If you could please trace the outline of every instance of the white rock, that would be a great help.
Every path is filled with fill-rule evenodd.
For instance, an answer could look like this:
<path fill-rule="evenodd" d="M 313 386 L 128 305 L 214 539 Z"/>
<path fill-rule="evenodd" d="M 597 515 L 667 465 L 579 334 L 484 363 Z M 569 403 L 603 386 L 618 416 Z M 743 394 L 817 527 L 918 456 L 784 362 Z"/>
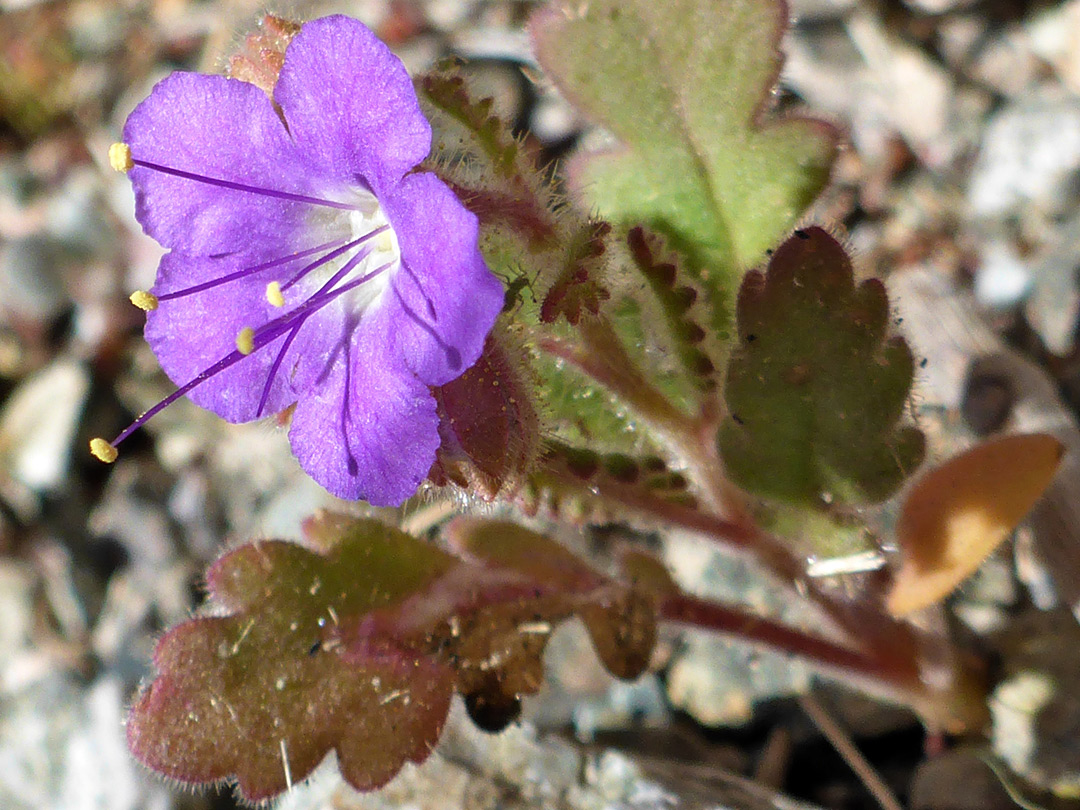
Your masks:
<path fill-rule="evenodd" d="M 81 412 L 89 386 L 89 377 L 82 365 L 72 360 L 58 360 L 25 380 L 11 396 L 0 413 L 0 459 L 8 471 L 17 481 L 34 490 L 47 490 L 57 486 L 65 474 Z"/>
<path fill-rule="evenodd" d="M 1026 264 L 1016 252 L 1012 244 L 1004 241 L 996 241 L 985 245 L 975 280 L 975 291 L 978 302 L 984 306 L 1004 309 L 1017 305 L 1031 289 L 1032 279 L 1031 274 Z"/>

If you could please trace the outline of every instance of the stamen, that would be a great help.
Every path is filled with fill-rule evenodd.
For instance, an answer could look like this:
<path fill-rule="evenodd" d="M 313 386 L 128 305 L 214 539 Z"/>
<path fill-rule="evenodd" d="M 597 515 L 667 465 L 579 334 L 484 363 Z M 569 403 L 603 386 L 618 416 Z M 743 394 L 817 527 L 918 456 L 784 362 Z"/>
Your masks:
<path fill-rule="evenodd" d="M 309 266 L 306 270 L 332 260 L 356 243 L 342 245 L 341 240 L 336 240 L 278 259 L 248 267 L 191 287 L 159 295 L 157 300 L 162 301 L 171 300 L 207 290 L 289 262 L 308 257 L 323 250 L 340 246 L 334 251 L 321 258 L 315 263 Z"/>
<path fill-rule="evenodd" d="M 111 145 L 108 152 L 108 157 L 111 168 L 117 171 L 126 173 L 132 169 L 134 164 L 130 147 L 127 143 L 118 142 Z"/>
<path fill-rule="evenodd" d="M 118 451 L 113 445 L 100 438 L 93 438 L 90 442 L 90 453 L 103 462 L 109 464 L 114 463 L 118 456 Z"/>
<path fill-rule="evenodd" d="M 285 303 L 280 284 L 276 281 L 271 281 L 266 288 L 266 297 L 268 302 L 273 306 L 279 308 L 283 307 Z"/>
<path fill-rule="evenodd" d="M 132 304 L 142 310 L 148 312 L 158 309 L 159 301 L 158 297 L 147 291 L 137 290 L 130 295 L 129 299 Z"/>
<path fill-rule="evenodd" d="M 131 159 L 132 165 L 194 181 L 238 191 L 303 203 L 353 211 L 358 209 L 351 204 L 332 201 L 295 193 L 263 188 L 259 187 L 190 172 L 139 159 Z"/>
<path fill-rule="evenodd" d="M 306 302 L 285 317 L 296 321 L 272 364 L 265 383 L 255 418 L 261 417 L 268 400 L 273 381 L 288 349 L 311 313 L 305 310 L 311 303 L 329 290 L 370 254 L 370 248 L 361 251 L 351 259 Z M 326 300 L 317 305 L 315 309 L 325 305 L 342 293 L 364 283 L 390 267 L 393 263 L 388 263 L 363 277 L 326 296 Z"/>
<path fill-rule="evenodd" d="M 351 259 L 314 295 L 294 310 L 275 319 L 257 330 L 252 330 L 251 341 L 251 352 L 255 351 L 271 343 L 285 333 L 291 331 L 295 334 L 307 317 L 346 293 L 360 286 L 393 266 L 394 262 L 385 263 L 371 272 L 336 289 L 331 288 L 360 262 L 366 254 Z M 248 356 L 238 348 L 207 368 L 187 383 L 181 386 L 142 414 L 110 443 L 97 438 L 91 441 L 91 454 L 108 464 L 118 457 L 116 447 L 149 420 L 202 383 Z M 259 412 L 260 414 L 268 396 L 265 388 Z M 281 361 L 275 361 L 270 374 L 275 374 Z M 285 342 L 291 342 L 291 336 Z"/>
<path fill-rule="evenodd" d="M 236 338 L 236 345 L 237 349 L 241 354 L 246 356 L 251 354 L 254 349 L 254 342 L 255 332 L 252 327 L 244 327 L 238 334 Z"/>
<path fill-rule="evenodd" d="M 285 292 L 295 285 L 313 270 L 322 265 L 337 258 L 351 249 L 389 229 L 390 225 L 385 225 L 368 233 L 361 237 L 346 244 L 315 262 L 303 268 L 294 276 L 281 286 L 281 291 Z M 368 248 L 352 260 L 348 267 L 354 267 L 358 261 L 370 254 L 372 248 Z"/>
<path fill-rule="evenodd" d="M 273 381 L 288 350 L 300 329 L 306 321 L 306 317 L 302 317 L 299 323 L 293 326 L 282 345 L 270 368 L 260 399 L 259 405 L 256 414 L 256 418 L 260 418 L 263 414 L 271 389 Z"/>

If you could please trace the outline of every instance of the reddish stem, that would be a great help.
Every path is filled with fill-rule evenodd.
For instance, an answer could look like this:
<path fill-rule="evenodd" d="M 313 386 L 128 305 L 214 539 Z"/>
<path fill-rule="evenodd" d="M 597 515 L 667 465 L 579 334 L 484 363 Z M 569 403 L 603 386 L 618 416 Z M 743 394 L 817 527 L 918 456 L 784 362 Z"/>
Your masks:
<path fill-rule="evenodd" d="M 682 593 L 667 596 L 660 608 L 660 615 L 667 620 L 738 637 L 759 644 L 776 651 L 800 656 L 835 674 L 856 675 L 870 679 L 892 692 L 900 692 L 909 697 L 921 691 L 917 666 L 911 656 L 878 657 L 762 617 Z"/>

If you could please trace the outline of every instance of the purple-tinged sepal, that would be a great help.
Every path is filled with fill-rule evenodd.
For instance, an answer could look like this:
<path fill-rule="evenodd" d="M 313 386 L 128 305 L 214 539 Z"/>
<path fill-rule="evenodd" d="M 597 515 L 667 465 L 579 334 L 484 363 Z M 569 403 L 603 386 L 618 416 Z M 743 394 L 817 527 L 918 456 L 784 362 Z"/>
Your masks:
<path fill-rule="evenodd" d="M 480 359 L 464 374 L 447 384 L 435 389 L 442 441 L 429 477 L 436 484 L 454 483 L 486 500 L 513 495 L 524 485 L 538 458 L 541 447 L 540 423 L 534 401 L 536 383 L 522 349 L 508 332 L 498 328 L 490 334 Z"/>

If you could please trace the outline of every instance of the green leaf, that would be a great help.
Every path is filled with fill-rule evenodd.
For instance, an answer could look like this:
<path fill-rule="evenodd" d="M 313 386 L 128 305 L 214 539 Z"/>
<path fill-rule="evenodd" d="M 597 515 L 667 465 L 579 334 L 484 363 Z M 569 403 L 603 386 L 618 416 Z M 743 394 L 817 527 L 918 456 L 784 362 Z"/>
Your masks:
<path fill-rule="evenodd" d="M 913 427 L 899 425 L 913 378 L 912 354 L 902 337 L 888 337 L 889 308 L 884 285 L 874 278 L 855 286 L 851 263 L 841 245 L 820 227 L 797 232 L 774 253 L 766 273 L 750 272 L 745 279 L 738 298 L 739 343 L 730 359 L 725 393 L 729 412 L 719 431 L 719 449 L 731 477 L 743 488 L 762 496 L 803 504 L 875 502 L 890 495 L 923 458 L 923 435 Z"/>
<path fill-rule="evenodd" d="M 779 43 L 786 24 L 787 7 L 776 0 L 595 0 L 552 4 L 534 16 L 531 28 L 539 61 L 572 103 L 614 134 L 620 145 L 606 152 L 578 155 L 569 165 L 571 186 L 588 208 L 617 224 L 644 224 L 672 239 L 672 246 L 691 257 L 696 274 L 709 283 L 714 325 L 722 334 L 729 328 L 731 300 L 741 274 L 782 237 L 827 182 L 838 139 L 833 128 L 823 122 L 789 116 L 777 118 L 766 115 L 781 65 Z"/>

